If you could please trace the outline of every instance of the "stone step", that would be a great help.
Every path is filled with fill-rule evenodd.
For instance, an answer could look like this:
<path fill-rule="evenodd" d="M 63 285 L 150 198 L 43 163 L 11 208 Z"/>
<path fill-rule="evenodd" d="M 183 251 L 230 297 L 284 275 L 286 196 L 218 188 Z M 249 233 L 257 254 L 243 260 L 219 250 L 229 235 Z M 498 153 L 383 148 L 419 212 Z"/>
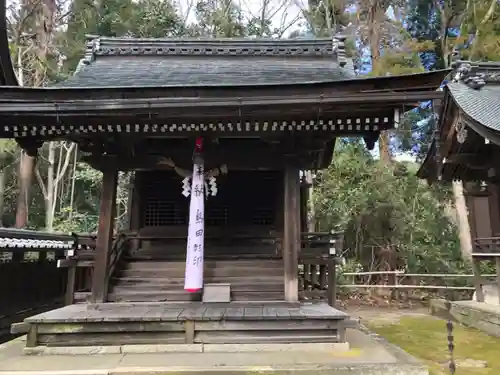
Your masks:
<path fill-rule="evenodd" d="M 129 285 L 141 285 L 153 287 L 156 285 L 169 285 L 173 286 L 180 285 L 184 285 L 184 277 L 154 277 L 150 278 L 146 277 L 116 277 L 112 279 L 112 284 L 124 286 Z M 257 278 L 253 276 L 240 276 L 216 278 L 204 278 L 204 283 L 228 283 L 232 286 L 247 285 L 283 284 L 283 275 L 263 278 Z"/>
<path fill-rule="evenodd" d="M 119 283 L 111 287 L 111 292 L 117 294 L 124 292 L 141 292 L 145 291 L 150 292 L 180 292 L 184 293 L 183 287 L 185 283 L 173 285 L 169 284 L 153 283 L 125 284 Z M 284 292 L 284 284 L 282 283 L 278 284 L 263 283 L 259 284 L 243 284 L 235 285 L 231 284 L 231 292 L 244 292 L 248 291 L 255 292 Z"/>
<path fill-rule="evenodd" d="M 224 244 L 209 244 L 205 243 L 204 251 L 208 253 L 217 254 L 241 254 L 264 253 L 273 253 L 276 249 L 276 244 L 248 244 L 250 245 L 236 243 Z M 142 248 L 138 250 L 139 252 L 162 253 L 186 253 L 186 243 L 181 244 L 171 244 L 153 245 Z"/>
<path fill-rule="evenodd" d="M 279 276 L 283 277 L 284 272 L 282 268 L 278 269 L 271 268 L 269 269 L 241 268 L 230 268 L 216 269 L 204 268 L 204 278 L 209 279 L 215 277 L 255 276 L 255 278 L 273 276 Z M 143 277 L 147 278 L 171 276 L 172 277 L 184 277 L 185 272 L 185 268 L 171 269 L 173 268 L 163 268 L 159 266 L 156 268 L 141 268 L 123 269 L 117 272 L 117 276 L 126 277 Z"/>
<path fill-rule="evenodd" d="M 284 266 L 283 261 L 279 260 L 204 260 L 204 269 L 218 269 L 229 268 L 233 269 L 242 268 L 249 269 L 247 268 L 262 269 L 283 269 Z M 185 261 L 160 261 L 154 260 L 150 261 L 128 261 L 123 264 L 123 269 L 185 269 L 186 264 Z"/>
<path fill-rule="evenodd" d="M 183 291 L 162 291 L 158 292 L 152 291 L 141 292 L 134 291 L 130 292 L 108 293 L 108 302 L 180 302 L 201 301 L 201 293 L 190 293 Z M 284 301 L 284 292 L 240 291 L 238 292 L 231 292 L 231 301 L 246 301 L 250 302 L 273 301 Z M 90 292 L 75 292 L 74 303 L 84 303 L 90 300 L 91 294 Z"/>
<path fill-rule="evenodd" d="M 171 254 L 167 253 L 159 253 L 137 252 L 133 254 L 128 254 L 124 256 L 124 260 L 135 261 L 151 260 L 164 261 L 185 261 L 186 257 L 185 251 L 182 253 L 175 253 Z M 274 253 L 264 254 L 218 254 L 205 253 L 203 257 L 207 260 L 278 260 L 282 260 L 282 258 Z"/>
<path fill-rule="evenodd" d="M 110 301 L 119 302 L 152 302 L 175 301 L 197 301 L 201 300 L 201 293 L 190 293 L 183 291 L 123 291 L 119 293 L 110 293 L 108 297 Z M 231 301 L 256 301 L 277 300 L 281 300 L 285 297 L 283 292 L 273 292 L 251 291 L 245 291 L 241 292 L 231 292 Z"/>

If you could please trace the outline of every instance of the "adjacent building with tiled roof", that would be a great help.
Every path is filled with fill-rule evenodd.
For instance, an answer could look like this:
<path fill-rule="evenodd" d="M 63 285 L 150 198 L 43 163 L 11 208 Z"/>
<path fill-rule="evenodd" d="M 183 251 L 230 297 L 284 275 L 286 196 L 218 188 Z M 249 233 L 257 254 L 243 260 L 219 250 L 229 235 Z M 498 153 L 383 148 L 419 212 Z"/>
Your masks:
<path fill-rule="evenodd" d="M 438 180 L 489 181 L 497 179 L 499 174 L 495 161 L 500 154 L 500 63 L 483 63 L 457 62 L 447 84 L 443 87 L 444 93 L 444 100 L 436 103 L 438 119 L 433 141 L 428 154 L 417 175 L 431 181 Z"/>

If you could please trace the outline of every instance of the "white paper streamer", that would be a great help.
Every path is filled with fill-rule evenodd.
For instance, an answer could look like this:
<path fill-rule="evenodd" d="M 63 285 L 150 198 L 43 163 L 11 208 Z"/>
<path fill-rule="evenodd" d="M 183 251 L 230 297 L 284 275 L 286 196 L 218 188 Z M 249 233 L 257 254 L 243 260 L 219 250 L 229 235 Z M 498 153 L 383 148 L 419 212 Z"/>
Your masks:
<path fill-rule="evenodd" d="M 196 156 L 193 168 L 190 202 L 189 219 L 186 260 L 185 281 L 184 289 L 191 292 L 197 291 L 203 288 L 204 252 L 204 201 L 205 197 L 204 190 L 204 166 L 202 157 Z"/>

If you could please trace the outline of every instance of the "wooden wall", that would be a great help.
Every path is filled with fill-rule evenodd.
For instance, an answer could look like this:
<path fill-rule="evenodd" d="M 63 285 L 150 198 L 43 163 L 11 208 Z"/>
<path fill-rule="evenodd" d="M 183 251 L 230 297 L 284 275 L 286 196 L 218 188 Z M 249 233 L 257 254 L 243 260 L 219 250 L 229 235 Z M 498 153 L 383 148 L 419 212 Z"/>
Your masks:
<path fill-rule="evenodd" d="M 496 237 L 500 236 L 500 185 L 491 183 L 482 191 L 477 191 L 477 187 L 475 188 L 465 186 L 467 191 L 468 189 L 467 198 L 466 196 L 469 215 L 469 220 L 472 239 L 477 238 L 483 238 Z"/>

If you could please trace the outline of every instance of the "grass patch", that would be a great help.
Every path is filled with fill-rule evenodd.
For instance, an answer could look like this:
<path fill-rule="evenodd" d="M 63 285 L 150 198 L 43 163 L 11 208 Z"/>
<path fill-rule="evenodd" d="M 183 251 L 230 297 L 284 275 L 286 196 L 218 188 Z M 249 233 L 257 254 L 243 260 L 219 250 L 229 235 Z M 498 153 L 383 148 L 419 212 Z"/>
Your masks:
<path fill-rule="evenodd" d="M 402 317 L 398 322 L 378 324 L 374 322 L 367 325 L 371 330 L 424 362 L 429 368 L 431 375 L 450 374 L 447 365 L 448 355 L 446 321 L 429 317 Z M 455 348 L 454 355 L 458 363 L 468 360 L 486 361 L 487 368 L 458 366 L 456 375 L 500 375 L 500 339 L 489 336 L 475 329 L 464 327 L 455 322 L 454 327 Z"/>

